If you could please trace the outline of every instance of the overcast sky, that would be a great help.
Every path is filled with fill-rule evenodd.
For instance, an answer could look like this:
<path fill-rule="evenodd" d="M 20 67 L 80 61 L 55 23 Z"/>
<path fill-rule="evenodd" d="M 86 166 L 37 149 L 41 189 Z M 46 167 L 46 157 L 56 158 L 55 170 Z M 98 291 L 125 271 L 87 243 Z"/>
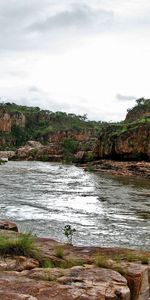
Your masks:
<path fill-rule="evenodd" d="M 51 0 L 0 0 L 0 96 L 2 100 L 11 101 L 21 104 L 36 106 L 54 111 L 65 111 L 80 114 L 88 113 L 89 119 L 112 121 L 122 120 L 125 116 L 127 108 L 134 106 L 136 98 L 144 97 L 150 99 L 150 82 L 149 78 L 150 62 L 150 0 Z"/>

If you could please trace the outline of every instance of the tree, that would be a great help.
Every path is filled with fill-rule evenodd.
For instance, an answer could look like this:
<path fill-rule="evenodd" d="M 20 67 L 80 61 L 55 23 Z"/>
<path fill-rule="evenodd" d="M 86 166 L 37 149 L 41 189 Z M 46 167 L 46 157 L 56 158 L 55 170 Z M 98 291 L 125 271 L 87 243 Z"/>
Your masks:
<path fill-rule="evenodd" d="M 145 102 L 144 96 L 143 98 L 140 98 L 136 100 L 136 103 L 139 105 L 143 105 Z"/>

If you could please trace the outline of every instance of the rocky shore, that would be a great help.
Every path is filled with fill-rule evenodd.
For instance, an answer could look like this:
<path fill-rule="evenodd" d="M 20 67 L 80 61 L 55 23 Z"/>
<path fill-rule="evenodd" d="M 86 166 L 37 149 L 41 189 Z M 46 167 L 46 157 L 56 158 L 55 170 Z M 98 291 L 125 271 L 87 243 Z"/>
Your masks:
<path fill-rule="evenodd" d="M 137 176 L 149 179 L 150 177 L 150 162 L 146 162 L 144 161 L 140 162 L 134 161 L 124 161 L 126 162 L 120 161 L 106 160 L 100 159 L 102 160 L 99 160 L 84 164 L 80 165 L 86 170 L 89 171 L 100 172 L 105 174 L 109 174 L 123 176 Z"/>
<path fill-rule="evenodd" d="M 34 251 L 29 253 L 29 246 L 25 256 L 16 251 L 25 251 L 25 242 L 23 245 L 23 234 L 19 233 L 15 223 L 1 219 L 0 226 L 0 299 L 5 300 L 73 300 L 71 299 L 81 300 L 148 300 L 150 295 L 150 252 L 146 252 L 120 248 L 80 247 L 73 246 L 69 244 L 62 244 L 47 238 L 40 238 L 34 237 Z M 14 249 L 10 247 L 12 241 L 19 240 L 20 236 L 22 239 L 22 247 Z M 2 241 L 9 242 L 10 255 L 2 246 Z"/>
<path fill-rule="evenodd" d="M 146 161 L 120 161 L 108 159 L 101 159 L 93 160 L 89 162 L 83 163 L 85 155 L 85 151 L 79 151 L 75 156 L 75 163 L 79 166 L 83 167 L 85 170 L 108 174 L 123 176 L 139 176 L 145 178 L 150 178 L 150 162 Z M 31 160 L 62 162 L 65 160 L 59 148 L 58 152 L 59 145 L 49 145 L 47 146 L 35 141 L 29 141 L 25 146 L 20 148 L 15 151 L 0 151 L 0 158 L 6 158 L 9 160 Z M 89 150 L 88 154 L 91 152 Z"/>

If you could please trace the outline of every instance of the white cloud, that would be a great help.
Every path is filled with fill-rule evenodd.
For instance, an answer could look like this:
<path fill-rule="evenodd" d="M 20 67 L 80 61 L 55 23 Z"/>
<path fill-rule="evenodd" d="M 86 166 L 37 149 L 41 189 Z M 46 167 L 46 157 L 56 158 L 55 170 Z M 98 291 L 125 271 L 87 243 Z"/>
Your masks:
<path fill-rule="evenodd" d="M 23 104 L 37 105 L 54 110 L 64 110 L 80 114 L 87 113 L 90 118 L 106 120 L 114 120 L 123 119 L 134 95 L 138 97 L 150 97 L 149 76 L 150 62 L 149 58 L 150 44 L 150 23 L 149 19 L 150 7 L 150 0 L 137 1 L 121 0 L 41 0 L 0 0 L 0 95 Z"/>

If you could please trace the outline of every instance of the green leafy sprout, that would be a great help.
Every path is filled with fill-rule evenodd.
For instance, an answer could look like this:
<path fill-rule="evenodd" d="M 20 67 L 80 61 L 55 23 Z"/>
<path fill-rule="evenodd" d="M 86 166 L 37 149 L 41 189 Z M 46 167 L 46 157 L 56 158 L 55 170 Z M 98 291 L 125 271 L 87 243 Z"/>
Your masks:
<path fill-rule="evenodd" d="M 65 225 L 64 230 L 64 234 L 67 238 L 69 244 L 72 244 L 73 235 L 76 231 L 76 229 L 75 228 L 71 228 L 71 225 Z"/>

